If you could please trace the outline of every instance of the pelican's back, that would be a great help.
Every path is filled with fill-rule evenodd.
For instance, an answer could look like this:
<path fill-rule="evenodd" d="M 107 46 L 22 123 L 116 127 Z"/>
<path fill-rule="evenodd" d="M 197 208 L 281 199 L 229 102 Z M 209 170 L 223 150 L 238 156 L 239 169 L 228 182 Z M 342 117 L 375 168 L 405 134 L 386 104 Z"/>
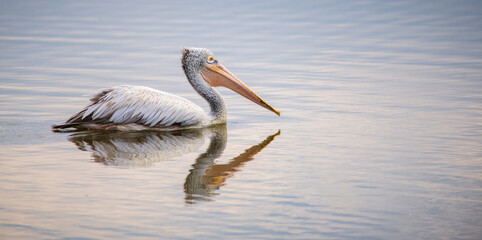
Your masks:
<path fill-rule="evenodd" d="M 102 90 L 90 99 L 92 103 L 79 112 L 75 114 L 64 123 L 52 126 L 57 129 L 70 128 L 105 129 L 113 127 L 118 130 L 128 129 L 133 129 L 137 130 L 141 129 L 164 128 L 173 129 L 194 126 L 201 124 L 206 117 L 206 115 L 202 108 L 188 100 L 178 96 L 146 87 L 125 85 Z"/>

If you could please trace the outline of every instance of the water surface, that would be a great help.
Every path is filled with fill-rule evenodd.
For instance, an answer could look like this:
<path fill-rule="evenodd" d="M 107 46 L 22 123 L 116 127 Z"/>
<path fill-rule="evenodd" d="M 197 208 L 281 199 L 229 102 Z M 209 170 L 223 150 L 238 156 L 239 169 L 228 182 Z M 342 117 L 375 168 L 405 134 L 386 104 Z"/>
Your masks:
<path fill-rule="evenodd" d="M 243 1 L 209 3 L 141 1 L 132 2 L 106 1 L 65 2 L 61 1 L 0 1 L 0 237 L 6 239 L 193 239 L 481 239 L 482 217 L 482 5 L 477 1 L 427 1 L 269 2 Z M 210 48 L 222 63 L 281 113 L 281 118 L 226 89 L 220 89 L 228 107 L 228 124 L 217 128 L 167 133 L 53 133 L 49 126 L 65 119 L 88 103 L 88 98 L 99 89 L 124 84 L 148 86 L 185 97 L 203 106 L 208 107 L 186 81 L 180 66 L 180 49 L 184 45 Z"/>

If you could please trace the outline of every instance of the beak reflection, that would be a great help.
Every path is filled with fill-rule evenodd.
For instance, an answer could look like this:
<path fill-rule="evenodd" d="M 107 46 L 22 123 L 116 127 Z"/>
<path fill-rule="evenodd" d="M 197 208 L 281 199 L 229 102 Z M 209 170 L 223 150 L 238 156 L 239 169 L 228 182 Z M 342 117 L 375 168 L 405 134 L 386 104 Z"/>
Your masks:
<path fill-rule="evenodd" d="M 187 203 L 195 203 L 198 201 L 209 201 L 211 198 L 220 187 L 225 185 L 226 180 L 231 177 L 237 172 L 241 171 L 245 164 L 250 161 L 254 160 L 254 156 L 266 147 L 274 140 L 276 136 L 281 135 L 280 130 L 276 133 L 269 136 L 262 142 L 247 149 L 241 154 L 234 158 L 229 163 L 223 164 L 214 164 L 214 160 L 218 158 L 221 153 L 220 149 L 225 147 L 226 139 L 226 135 L 213 135 L 210 145 L 206 153 L 200 155 L 197 159 L 185 181 L 184 188 L 186 195 L 185 199 Z M 209 153 L 215 153 L 211 157 Z"/>

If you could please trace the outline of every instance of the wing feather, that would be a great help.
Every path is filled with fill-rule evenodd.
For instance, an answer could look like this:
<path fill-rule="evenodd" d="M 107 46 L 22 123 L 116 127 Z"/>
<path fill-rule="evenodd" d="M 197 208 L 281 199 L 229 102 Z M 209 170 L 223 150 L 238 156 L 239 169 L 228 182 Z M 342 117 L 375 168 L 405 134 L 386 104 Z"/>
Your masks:
<path fill-rule="evenodd" d="M 94 97 L 91 99 L 92 103 L 81 111 L 73 115 L 64 125 L 87 124 L 97 123 L 104 124 L 130 124 L 134 123 L 151 127 L 168 127 L 176 125 L 183 126 L 187 126 L 199 124 L 206 118 L 206 114 L 200 107 L 188 100 L 168 93 L 145 87 L 124 85 L 102 90 Z"/>

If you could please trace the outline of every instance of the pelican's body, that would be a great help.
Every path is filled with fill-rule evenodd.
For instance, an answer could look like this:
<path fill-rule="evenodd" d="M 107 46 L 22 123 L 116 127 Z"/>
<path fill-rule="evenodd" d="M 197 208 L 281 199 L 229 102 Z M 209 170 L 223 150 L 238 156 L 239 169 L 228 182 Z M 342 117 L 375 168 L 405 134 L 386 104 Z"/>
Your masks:
<path fill-rule="evenodd" d="M 52 126 L 56 129 L 71 128 L 83 129 L 126 130 L 158 129 L 169 130 L 187 128 L 196 128 L 219 124 L 226 122 L 226 108 L 222 96 L 212 87 L 225 86 L 258 104 L 274 112 L 279 115 L 279 112 L 266 103 L 216 60 L 210 50 L 198 48 L 184 48 L 182 56 L 182 66 L 187 78 L 195 90 L 209 103 L 210 111 L 206 112 L 200 107 L 187 99 L 168 93 L 146 87 L 125 85 L 102 90 L 93 97 L 90 104 L 63 123 Z"/>

